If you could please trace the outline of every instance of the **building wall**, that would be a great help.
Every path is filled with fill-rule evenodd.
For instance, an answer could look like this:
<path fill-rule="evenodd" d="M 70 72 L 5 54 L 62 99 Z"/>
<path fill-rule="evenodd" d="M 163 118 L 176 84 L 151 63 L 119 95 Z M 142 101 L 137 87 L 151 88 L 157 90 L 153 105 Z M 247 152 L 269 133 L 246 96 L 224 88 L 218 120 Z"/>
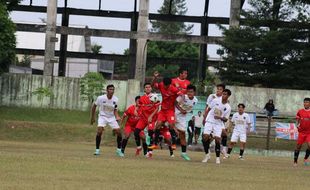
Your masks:
<path fill-rule="evenodd" d="M 0 105 L 11 106 L 20 106 L 39 107 L 54 108 L 74 110 L 87 110 L 90 108 L 90 104 L 85 100 L 81 99 L 80 90 L 80 78 L 57 77 L 53 77 L 53 82 L 50 77 L 40 76 L 42 75 L 18 74 L 5 74 L 0 77 Z M 112 81 L 107 81 L 106 85 L 110 84 L 114 84 L 115 88 L 115 94 L 119 99 L 119 110 L 123 111 L 129 104 L 133 103 L 132 95 L 139 94 L 139 81 L 132 80 L 128 81 L 118 81 L 114 80 Z M 41 87 L 48 87 L 51 83 L 52 81 L 53 83 L 51 90 L 54 96 L 52 98 L 46 97 L 43 98 L 42 101 L 38 99 L 38 96 L 32 93 L 38 88 Z"/>

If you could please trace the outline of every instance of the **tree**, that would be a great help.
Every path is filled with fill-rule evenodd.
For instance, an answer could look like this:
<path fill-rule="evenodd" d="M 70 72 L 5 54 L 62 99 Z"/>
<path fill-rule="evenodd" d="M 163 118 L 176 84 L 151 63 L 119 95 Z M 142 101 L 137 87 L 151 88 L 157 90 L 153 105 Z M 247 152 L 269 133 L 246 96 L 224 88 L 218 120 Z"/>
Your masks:
<path fill-rule="evenodd" d="M 147 57 L 174 58 L 193 58 L 198 57 L 199 53 L 199 46 L 195 44 L 187 43 L 165 42 L 156 42 L 152 41 L 148 43 L 148 50 Z M 183 22 L 178 22 L 156 21 L 151 21 L 152 27 L 151 31 L 154 32 L 166 34 L 190 34 L 192 29 L 193 25 L 187 25 Z M 164 0 L 163 4 L 157 13 L 164 14 L 185 15 L 187 11 L 186 4 L 185 0 L 173 0 L 171 6 L 171 11 L 169 14 L 170 0 Z M 150 68 L 151 70 L 156 66 L 147 63 L 147 73 L 150 73 Z M 171 66 L 165 66 L 164 64 L 163 68 L 167 69 L 171 69 L 175 69 L 177 67 Z M 170 70 L 170 74 L 174 71 Z M 156 63 L 159 64 L 161 63 Z"/>
<path fill-rule="evenodd" d="M 19 1 L 7 1 L 1 0 L 0 3 L 0 73 L 9 71 L 9 66 L 10 64 L 15 62 L 15 55 L 16 39 L 14 34 L 15 32 L 15 26 L 11 19 L 10 20 L 8 12 L 12 7 L 12 6 L 16 5 Z"/>
<path fill-rule="evenodd" d="M 251 85 L 260 85 L 265 87 L 288 88 L 310 89 L 310 76 L 309 59 L 307 52 L 309 52 L 309 35 L 310 37 L 309 29 L 301 29 L 300 27 L 288 28 L 281 27 L 279 21 L 287 21 L 303 23 L 306 25 L 310 20 L 310 15 L 309 6 L 300 2 L 292 3 L 287 0 L 264 0 L 258 1 L 250 0 L 249 3 L 252 7 L 250 10 L 242 11 L 241 15 L 246 19 L 245 24 L 238 28 L 235 27 L 228 29 L 220 27 L 223 31 L 225 39 L 221 44 L 226 54 L 223 56 L 225 64 L 218 68 L 222 80 L 228 84 Z"/>

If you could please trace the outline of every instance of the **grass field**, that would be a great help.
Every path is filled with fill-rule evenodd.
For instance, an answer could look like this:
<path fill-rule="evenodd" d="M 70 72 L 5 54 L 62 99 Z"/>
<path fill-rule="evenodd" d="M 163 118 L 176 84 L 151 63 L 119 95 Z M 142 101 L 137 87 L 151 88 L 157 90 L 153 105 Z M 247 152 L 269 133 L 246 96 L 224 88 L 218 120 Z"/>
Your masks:
<path fill-rule="evenodd" d="M 156 151 L 153 159 L 149 160 L 141 156 L 137 157 L 134 156 L 134 149 L 128 148 L 127 153 L 125 158 L 119 158 L 114 154 L 115 148 L 110 146 L 108 147 L 102 147 L 102 155 L 96 157 L 92 155 L 93 145 L 88 143 L 47 143 L 39 142 L 35 143 L 29 142 L 0 141 L 0 189 L 21 189 L 25 190 L 44 189 L 66 189 L 71 190 L 84 189 L 122 189 L 131 190 L 148 189 L 152 190 L 163 189 L 177 189 L 181 190 L 196 189 L 245 189 L 249 190 L 254 189 L 276 189 L 287 190 L 285 189 L 305 190 L 309 188 L 310 184 L 309 178 L 310 174 L 310 168 L 303 166 L 301 162 L 298 167 L 293 167 L 291 159 L 287 158 L 252 156 L 247 156 L 245 161 L 238 160 L 236 156 L 222 162 L 221 165 L 216 165 L 214 159 L 214 154 L 209 163 L 205 164 L 200 162 L 204 154 L 197 152 L 190 152 L 193 161 L 187 162 L 183 161 L 176 152 L 176 158 L 169 158 L 167 150 Z"/>
<path fill-rule="evenodd" d="M 185 162 L 180 157 L 178 148 L 175 158 L 169 158 L 167 149 L 156 151 L 152 160 L 148 160 L 142 156 L 134 157 L 133 140 L 129 145 L 125 158 L 118 158 L 115 154 L 115 140 L 110 129 L 106 130 L 102 144 L 102 155 L 98 157 L 93 156 L 94 146 L 94 140 L 96 128 L 89 125 L 89 112 L 56 110 L 0 107 L 0 190 L 13 189 L 31 190 L 38 189 L 66 189 L 70 190 L 99 189 L 122 189 L 126 190 L 153 189 L 176 189 L 180 190 L 197 189 L 279 189 L 284 190 L 289 189 L 300 190 L 309 188 L 310 167 L 302 166 L 302 156 L 298 167 L 292 167 L 292 158 L 254 156 L 246 154 L 246 160 L 242 161 L 238 160 L 236 154 L 230 160 L 224 160 L 221 165 L 215 165 L 214 154 L 210 163 L 206 164 L 201 163 L 204 154 L 200 152 L 188 152 L 193 161 Z M 295 142 L 289 141 L 275 141 L 271 139 L 271 148 L 276 149 L 293 150 Z M 265 148 L 265 139 L 258 138 L 248 138 L 248 148 Z"/>

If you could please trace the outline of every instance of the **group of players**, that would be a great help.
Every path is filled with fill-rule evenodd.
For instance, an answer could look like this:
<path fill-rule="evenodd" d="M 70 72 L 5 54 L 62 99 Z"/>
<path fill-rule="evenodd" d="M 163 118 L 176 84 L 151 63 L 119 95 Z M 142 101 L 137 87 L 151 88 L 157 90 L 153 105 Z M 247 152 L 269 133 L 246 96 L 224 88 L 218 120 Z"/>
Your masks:
<path fill-rule="evenodd" d="M 158 143 L 162 136 L 169 148 L 170 156 L 175 157 L 173 152 L 176 148 L 176 142 L 177 136 L 180 140 L 181 150 L 181 157 L 189 162 L 190 158 L 187 153 L 186 133 L 187 124 L 186 115 L 191 112 L 198 101 L 195 96 L 196 88 L 186 79 L 188 74 L 187 69 L 180 68 L 178 77 L 172 79 L 165 76 L 161 82 L 158 81 L 159 73 L 155 72 L 151 83 L 144 83 L 144 95 L 135 97 L 135 103 L 127 108 L 122 117 L 119 116 L 117 109 L 118 98 L 113 95 L 115 89 L 113 85 L 108 85 L 106 94 L 98 97 L 92 108 L 91 124 L 95 123 L 95 114 L 97 105 L 99 108 L 98 123 L 96 139 L 96 149 L 94 155 L 100 155 L 100 146 L 102 134 L 106 125 L 110 126 L 117 137 L 117 147 L 116 154 L 121 157 L 124 157 L 126 145 L 132 133 L 134 134 L 136 145 L 136 155 L 139 155 L 142 150 L 144 155 L 148 158 L 152 158 L 153 150 L 159 148 Z M 249 116 L 245 111 L 245 105 L 241 103 L 238 106 L 238 111 L 232 117 L 231 122 L 234 126 L 234 128 L 228 148 L 227 147 L 227 131 L 225 125 L 229 119 L 231 111 L 231 107 L 228 100 L 231 95 L 230 89 L 225 89 L 225 85 L 221 84 L 217 86 L 217 92 L 208 96 L 203 122 L 204 128 L 202 141 L 205 153 L 205 158 L 201 161 L 205 163 L 210 159 L 210 144 L 214 139 L 215 143 L 216 163 L 220 165 L 221 143 L 222 145 L 223 159 L 229 158 L 234 145 L 240 140 L 240 148 L 239 159 L 243 160 L 243 156 L 247 135 L 251 124 Z M 306 135 L 303 141 L 298 141 L 295 156 L 294 163 L 296 163 L 301 146 L 304 142 L 308 142 L 308 148 L 306 152 L 305 160 L 308 160 L 310 149 L 310 135 Z M 310 131 L 309 120 L 303 116 L 298 118 L 299 122 L 303 127 Z M 160 102 L 156 94 L 152 93 L 153 89 L 159 90 L 163 100 Z M 150 140 L 150 145 L 146 143 L 145 129 Z M 305 105 L 305 113 L 309 114 L 309 106 Z M 125 123 L 123 131 L 119 128 Z M 305 102 L 310 102 L 306 97 Z M 309 122 L 306 124 L 302 123 Z"/>

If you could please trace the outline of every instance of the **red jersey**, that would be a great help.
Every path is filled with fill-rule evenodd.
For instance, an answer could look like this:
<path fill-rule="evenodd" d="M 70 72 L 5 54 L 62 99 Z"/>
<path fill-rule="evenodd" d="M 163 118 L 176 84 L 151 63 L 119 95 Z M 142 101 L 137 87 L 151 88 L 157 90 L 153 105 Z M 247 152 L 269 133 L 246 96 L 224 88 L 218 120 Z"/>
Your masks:
<path fill-rule="evenodd" d="M 174 112 L 174 104 L 178 95 L 179 95 L 179 91 L 175 86 L 171 85 L 167 88 L 165 88 L 163 82 L 159 83 L 155 83 L 155 88 L 158 88 L 161 93 L 162 97 L 161 110 L 173 110 Z"/>
<path fill-rule="evenodd" d="M 126 124 L 130 125 L 131 126 L 135 126 L 139 120 L 140 118 L 136 110 L 136 106 L 135 105 L 131 105 L 131 107 L 130 105 L 124 113 L 125 114 L 123 115 L 128 117 Z"/>
<path fill-rule="evenodd" d="M 178 77 L 173 79 L 172 78 L 172 82 L 171 84 L 176 87 L 183 92 L 185 91 L 186 93 L 187 86 L 190 85 L 190 81 L 185 79 L 183 80 Z"/>
<path fill-rule="evenodd" d="M 160 103 L 158 102 L 159 103 L 154 103 L 150 101 L 149 96 L 149 95 L 144 94 L 146 95 L 141 96 L 139 100 L 139 115 L 145 118 L 147 118 L 159 107 Z"/>
<path fill-rule="evenodd" d="M 298 131 L 302 133 L 310 134 L 310 109 L 306 110 L 307 109 L 301 109 L 297 112 L 296 119 L 300 121 L 300 123 Z"/>

